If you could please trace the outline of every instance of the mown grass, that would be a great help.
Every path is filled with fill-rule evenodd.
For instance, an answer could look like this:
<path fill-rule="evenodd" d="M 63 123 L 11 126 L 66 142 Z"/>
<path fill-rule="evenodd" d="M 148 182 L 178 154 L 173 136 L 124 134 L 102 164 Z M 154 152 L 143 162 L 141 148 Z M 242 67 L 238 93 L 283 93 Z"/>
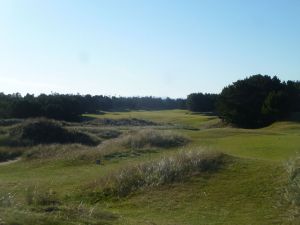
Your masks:
<path fill-rule="evenodd" d="M 144 111 L 132 112 L 110 113 L 102 115 L 93 115 L 93 117 L 117 119 L 124 118 L 135 118 L 153 121 L 159 125 L 151 126 L 151 130 L 175 133 L 189 139 L 185 147 L 179 146 L 170 148 L 145 146 L 137 149 L 122 144 L 121 139 L 128 134 L 135 134 L 150 126 L 130 126 L 68 124 L 62 125 L 67 129 L 78 129 L 78 131 L 91 133 L 103 141 L 101 145 L 94 147 L 78 145 L 39 145 L 31 149 L 21 149 L 28 158 L 13 164 L 0 166 L 0 196 L 9 199 L 8 192 L 14 197 L 11 206 L 0 206 L 0 218 L 8 224 L 125 224 L 129 225 L 142 224 L 237 224 L 297 224 L 296 218 L 291 218 L 290 206 L 286 201 L 285 195 L 289 182 L 289 176 L 285 169 L 286 159 L 294 157 L 300 146 L 300 124 L 295 122 L 281 122 L 262 129 L 249 130 L 224 127 L 216 117 L 198 114 L 194 114 L 181 110 L 167 110 L 150 112 Z M 170 157 L 178 152 L 196 148 L 205 149 L 209 151 L 218 150 L 234 156 L 231 163 L 214 173 L 201 173 L 183 181 L 137 189 L 127 196 L 118 200 L 108 198 L 95 204 L 90 204 L 90 199 L 80 197 L 86 186 L 96 180 L 100 180 L 125 168 L 158 160 L 162 157 Z M 26 198 L 28 187 L 36 187 L 45 195 L 51 190 L 58 202 L 55 206 L 56 210 L 48 212 L 49 205 L 28 204 Z M 100 137 L 100 130 L 118 130 L 120 134 L 112 138 L 108 133 L 108 140 L 104 141 L 105 137 Z M 12 124 L 0 128 L 0 139 L 5 137 L 7 130 Z M 94 207 L 99 211 L 99 215 L 90 217 L 87 212 Z M 85 208 L 81 218 L 77 208 L 82 200 Z M 103 164 L 97 166 L 94 161 L 105 154 Z"/>
<path fill-rule="evenodd" d="M 218 150 L 241 157 L 246 157 L 278 161 L 287 160 L 291 157 L 295 156 L 300 150 L 300 124 L 293 123 L 290 127 L 288 125 L 282 126 L 282 123 L 277 123 L 268 128 L 255 130 L 249 130 L 230 128 L 209 129 L 196 132 L 188 132 L 184 131 L 185 134 L 195 141 L 190 145 L 195 146 L 200 146 Z"/>
<path fill-rule="evenodd" d="M 221 121 L 215 116 L 209 116 L 198 113 L 194 113 L 184 110 L 174 110 L 152 111 L 144 111 L 140 111 L 120 112 L 109 112 L 102 114 L 98 115 L 92 114 L 85 114 L 84 116 L 93 118 L 97 118 L 101 119 L 105 118 L 118 119 L 128 119 L 134 118 L 148 120 L 156 122 L 165 124 L 170 123 L 176 125 L 182 125 L 188 128 L 198 128 L 210 126 L 213 126 L 219 123 Z"/>

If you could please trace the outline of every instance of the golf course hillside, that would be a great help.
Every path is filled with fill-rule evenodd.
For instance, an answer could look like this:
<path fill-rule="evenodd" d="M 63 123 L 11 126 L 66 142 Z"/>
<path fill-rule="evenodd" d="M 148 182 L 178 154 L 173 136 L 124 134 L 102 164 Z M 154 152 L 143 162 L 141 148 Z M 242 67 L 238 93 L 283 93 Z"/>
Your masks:
<path fill-rule="evenodd" d="M 0 225 L 300 225 L 300 25 L 300 0 L 253 0 L 249 1 L 229 0 L 99 0 L 95 1 L 73 0 L 0 0 Z"/>
<path fill-rule="evenodd" d="M 300 206 L 300 141 L 300 123 L 295 120 L 275 122 L 265 127 L 253 129 L 239 128 L 226 123 L 213 114 L 174 109 L 151 111 L 144 110 L 103 112 L 95 114 L 83 114 L 83 120 L 66 122 L 43 118 L 13 119 L 1 119 L 0 132 L 0 224 L 16 225 L 91 224 L 138 225 L 142 224 L 173 225 L 205 225 L 209 224 L 238 225 L 299 224 Z M 44 130 L 51 130 L 51 136 L 43 134 Z"/>

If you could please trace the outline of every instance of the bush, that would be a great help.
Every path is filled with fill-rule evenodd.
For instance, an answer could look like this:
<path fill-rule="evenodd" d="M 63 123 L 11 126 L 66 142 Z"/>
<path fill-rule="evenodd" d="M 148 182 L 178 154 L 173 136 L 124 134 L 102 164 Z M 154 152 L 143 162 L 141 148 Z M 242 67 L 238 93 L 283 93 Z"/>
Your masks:
<path fill-rule="evenodd" d="M 134 149 L 138 149 L 146 147 L 153 147 L 168 148 L 182 146 L 188 142 L 188 139 L 180 135 L 178 135 L 167 131 L 147 130 L 142 130 L 134 134 L 128 135 L 124 137 L 123 137 L 122 141 L 121 141 L 124 146 L 129 147 Z"/>
<path fill-rule="evenodd" d="M 33 120 L 28 120 L 13 129 L 10 136 L 15 136 L 19 137 L 20 143 L 25 145 L 32 144 L 44 144 L 59 143 L 63 144 L 68 143 L 80 143 L 86 145 L 96 145 L 100 143 L 98 139 L 90 135 L 83 132 L 79 132 L 74 130 L 69 130 L 63 127 L 61 123 L 57 121 L 53 120 L 43 119 L 37 119 Z"/>
<path fill-rule="evenodd" d="M 217 171 L 224 163 L 224 155 L 220 153 L 208 153 L 202 152 L 191 151 L 187 152 L 181 152 L 171 157 L 167 157 L 156 161 L 148 162 L 136 165 L 131 165 L 121 169 L 104 178 L 97 181 L 90 186 L 95 190 L 92 192 L 101 198 L 110 196 L 115 197 L 124 197 L 137 190 L 146 187 L 163 185 L 186 180 L 188 177 L 207 171 Z"/>

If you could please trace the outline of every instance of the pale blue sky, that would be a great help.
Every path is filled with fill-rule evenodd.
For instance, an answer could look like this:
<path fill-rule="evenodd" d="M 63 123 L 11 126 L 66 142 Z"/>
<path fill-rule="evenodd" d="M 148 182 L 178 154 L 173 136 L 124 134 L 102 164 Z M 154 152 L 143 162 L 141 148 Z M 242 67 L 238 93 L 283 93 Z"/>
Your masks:
<path fill-rule="evenodd" d="M 51 92 L 132 96 L 142 96 L 147 95 L 158 96 L 183 97 L 192 92 L 220 92 L 223 87 L 236 80 L 256 73 L 275 75 L 284 80 L 300 80 L 300 1 L 296 0 L 180 0 L 108 0 L 104 1 L 80 0 L 0 0 L 0 92 L 10 93 L 14 92 L 39 94 Z"/>

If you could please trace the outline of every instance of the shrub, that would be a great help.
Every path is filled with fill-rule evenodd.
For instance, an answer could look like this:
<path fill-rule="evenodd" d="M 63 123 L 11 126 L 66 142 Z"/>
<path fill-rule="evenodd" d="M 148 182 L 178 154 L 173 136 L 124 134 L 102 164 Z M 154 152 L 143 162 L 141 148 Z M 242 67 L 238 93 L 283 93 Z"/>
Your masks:
<path fill-rule="evenodd" d="M 156 161 L 148 162 L 136 165 L 131 165 L 121 169 L 97 181 L 91 185 L 98 197 L 102 198 L 103 197 L 113 196 L 118 197 L 124 197 L 137 190 L 145 187 L 156 186 L 183 181 L 189 177 L 196 174 L 207 171 L 214 171 L 219 169 L 224 163 L 224 155 L 220 153 L 209 153 L 193 151 L 182 152 L 170 157 L 166 157 Z"/>
<path fill-rule="evenodd" d="M 188 142 L 188 139 L 180 135 L 165 131 L 150 130 L 146 129 L 147 130 L 142 130 L 134 134 L 131 134 L 124 137 L 121 141 L 124 146 L 129 147 L 134 149 L 138 149 L 146 147 L 153 147 L 168 148 L 182 146 Z"/>

